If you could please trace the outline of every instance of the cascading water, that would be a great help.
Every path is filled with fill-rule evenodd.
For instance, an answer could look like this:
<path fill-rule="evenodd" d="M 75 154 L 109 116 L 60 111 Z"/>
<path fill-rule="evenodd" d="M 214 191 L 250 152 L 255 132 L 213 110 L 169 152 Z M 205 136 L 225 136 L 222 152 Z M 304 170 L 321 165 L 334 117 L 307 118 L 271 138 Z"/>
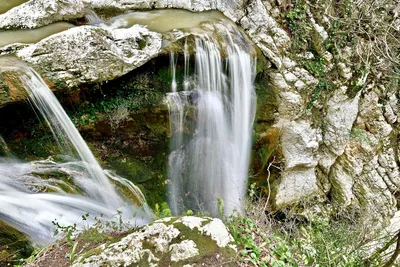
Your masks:
<path fill-rule="evenodd" d="M 72 225 L 85 213 L 95 216 L 101 216 L 105 219 L 111 219 L 118 211 L 122 211 L 126 221 L 139 225 L 149 222 L 151 213 L 147 207 L 143 196 L 139 189 L 131 182 L 102 169 L 83 139 L 51 91 L 37 73 L 25 66 L 14 65 L 1 67 L 0 71 L 15 71 L 24 73 L 21 77 L 21 81 L 30 93 L 29 99 L 45 119 L 58 142 L 64 146 L 69 146 L 67 151 L 73 151 L 78 156 L 78 160 L 71 161 L 64 163 L 57 163 L 50 160 L 27 163 L 16 162 L 15 160 L 0 158 L 0 218 L 8 222 L 29 235 L 38 243 L 45 243 L 52 240 L 54 227 L 52 221 L 56 219 L 62 225 Z M 54 179 L 42 179 L 40 175 L 58 172 L 66 175 L 75 184 L 69 188 L 79 188 L 74 193 L 82 193 L 82 195 L 67 195 L 64 189 L 69 186 L 65 181 Z M 125 200 L 116 192 L 114 183 L 124 188 L 134 195 L 140 206 L 135 206 Z M 53 193 L 40 193 L 40 188 L 44 187 Z"/>
<path fill-rule="evenodd" d="M 218 208 L 224 206 L 225 215 L 242 211 L 247 184 L 247 175 L 250 155 L 251 135 L 255 111 L 255 94 L 253 85 L 255 60 L 252 56 L 233 42 L 230 35 L 226 29 L 227 38 L 224 43 L 227 47 L 223 52 L 227 58 L 222 58 L 218 43 L 207 37 L 200 37 L 196 38 L 195 67 L 195 76 L 191 91 L 172 92 L 167 95 L 167 102 L 169 107 L 171 127 L 171 152 L 169 158 L 169 201 L 172 212 L 176 215 L 190 209 L 210 212 L 214 216 L 220 215 Z M 185 52 L 185 71 L 189 66 L 189 59 L 186 47 Z M 185 90 L 189 87 L 188 82 L 189 78 L 185 77 L 183 86 Z M 221 199 L 223 203 L 218 204 Z"/>

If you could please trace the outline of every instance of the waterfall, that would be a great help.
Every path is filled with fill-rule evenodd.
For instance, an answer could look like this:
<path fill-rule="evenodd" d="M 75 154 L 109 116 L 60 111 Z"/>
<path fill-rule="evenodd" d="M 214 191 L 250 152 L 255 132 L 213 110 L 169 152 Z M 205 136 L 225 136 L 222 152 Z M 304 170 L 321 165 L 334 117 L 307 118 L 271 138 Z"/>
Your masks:
<path fill-rule="evenodd" d="M 169 156 L 169 203 L 173 214 L 177 215 L 189 209 L 209 212 L 213 216 L 220 215 L 219 207 L 223 206 L 225 215 L 243 211 L 243 203 L 246 192 L 252 129 L 255 111 L 255 94 L 253 85 L 255 73 L 254 67 L 255 59 L 248 53 L 235 44 L 228 33 L 224 45 L 228 47 L 223 52 L 226 58 L 222 57 L 218 43 L 207 37 L 197 37 L 196 42 L 194 83 L 190 91 L 173 92 L 176 88 L 166 96 L 170 114 L 171 134 L 171 152 Z M 185 73 L 189 63 L 187 48 L 185 48 Z M 185 77 L 183 86 L 184 90 L 189 87 L 186 83 L 189 78 Z M 223 200 L 223 205 L 217 204 Z"/>
<path fill-rule="evenodd" d="M 170 61 L 171 69 L 172 79 L 171 86 L 172 92 L 176 92 L 177 88 L 176 77 L 176 63 L 177 65 L 175 58 L 175 54 L 174 52 L 170 52 Z"/>
<path fill-rule="evenodd" d="M 190 83 L 189 79 L 190 63 L 190 57 L 188 48 L 187 39 L 185 40 L 184 49 L 184 78 L 183 85 L 184 91 L 187 91 L 189 88 Z"/>
<path fill-rule="evenodd" d="M 87 145 L 71 121 L 54 95 L 39 75 L 32 69 L 25 66 L 16 65 L 1 67 L 0 71 L 16 71 L 25 73 L 19 78 L 29 92 L 29 100 L 43 117 L 49 126 L 55 138 L 75 160 L 62 163 L 57 163 L 51 160 L 23 163 L 8 159 L 0 158 L 0 218 L 15 226 L 29 235 L 38 243 L 45 243 L 52 240 L 54 227 L 52 221 L 56 219 L 62 225 L 73 225 L 85 213 L 95 216 L 102 215 L 105 220 L 112 219 L 118 211 L 122 211 L 127 221 L 139 225 L 149 222 L 151 213 L 145 202 L 143 194 L 132 182 L 102 169 Z M 55 171 L 64 174 L 72 180 L 77 189 L 74 195 L 67 194 L 63 188 L 69 185 L 64 181 L 55 179 L 41 179 L 41 175 L 45 175 Z M 116 187 L 122 187 L 135 197 L 140 206 L 134 206 L 116 192 Z M 39 190 L 44 187 L 55 193 L 44 193 Z"/>

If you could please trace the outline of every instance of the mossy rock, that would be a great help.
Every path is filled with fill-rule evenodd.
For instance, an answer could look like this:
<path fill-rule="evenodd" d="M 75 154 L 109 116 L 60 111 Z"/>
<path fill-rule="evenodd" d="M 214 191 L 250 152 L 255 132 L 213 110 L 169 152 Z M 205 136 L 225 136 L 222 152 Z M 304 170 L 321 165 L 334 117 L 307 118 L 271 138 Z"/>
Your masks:
<path fill-rule="evenodd" d="M 171 266 L 183 266 L 188 264 L 191 266 L 229 266 L 234 264 L 234 258 L 236 254 L 236 249 L 234 241 L 227 228 L 221 220 L 205 217 L 186 216 L 182 217 L 171 217 L 158 220 L 134 231 L 115 242 L 104 244 L 85 253 L 77 258 L 72 266 Z"/>
<path fill-rule="evenodd" d="M 2 107 L 9 103 L 16 102 L 23 100 L 25 100 L 28 96 L 27 90 L 25 88 L 20 79 L 21 72 L 13 70 L 9 70 L 0 72 L 0 107 Z"/>
<path fill-rule="evenodd" d="M 0 220 L 0 266 L 7 266 L 11 264 L 11 267 L 15 263 L 20 259 L 29 257 L 34 250 L 31 243 L 24 234 L 19 231 L 11 226 L 7 224 Z"/>

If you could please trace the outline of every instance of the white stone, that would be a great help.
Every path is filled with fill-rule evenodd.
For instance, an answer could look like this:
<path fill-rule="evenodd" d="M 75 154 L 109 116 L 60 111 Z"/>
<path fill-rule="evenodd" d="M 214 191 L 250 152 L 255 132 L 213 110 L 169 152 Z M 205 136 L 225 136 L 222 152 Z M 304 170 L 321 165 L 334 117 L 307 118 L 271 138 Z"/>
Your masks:
<path fill-rule="evenodd" d="M 299 79 L 292 73 L 288 72 L 287 72 L 285 74 L 284 72 L 284 77 L 286 81 L 293 83 Z"/>
<path fill-rule="evenodd" d="M 250 37 L 262 51 L 266 57 L 270 59 L 279 69 L 282 67 L 282 58 L 281 53 L 290 46 L 290 39 L 287 33 L 281 29 L 274 19 L 269 14 L 261 0 L 251 0 L 246 4 L 247 15 L 240 20 L 241 25 Z M 268 39 L 266 38 L 272 38 L 272 41 Z"/>
<path fill-rule="evenodd" d="M 350 133 L 354 122 L 357 116 L 358 112 L 358 105 L 360 96 L 360 92 L 353 99 L 349 99 L 345 92 L 347 88 L 343 88 L 336 91 L 333 97 L 328 101 L 327 106 L 328 106 L 327 111 L 326 122 L 324 134 L 324 142 L 334 154 L 338 156 L 343 154 L 346 145 L 350 137 Z"/>
<path fill-rule="evenodd" d="M 316 139 L 316 131 L 312 129 L 309 123 L 305 121 L 301 121 L 297 122 L 293 121 L 288 122 L 283 122 L 281 140 L 282 152 L 284 156 L 285 160 L 285 170 L 291 169 L 297 167 L 315 167 L 317 164 L 317 160 L 314 153 L 318 148 L 318 143 Z"/>
<path fill-rule="evenodd" d="M 201 228 L 202 233 L 209 236 L 216 242 L 219 247 L 225 247 L 227 246 L 234 241 L 232 237 L 228 231 L 226 227 L 221 220 L 217 218 L 213 218 L 212 220 Z"/>
<path fill-rule="evenodd" d="M 386 104 L 384 110 L 385 108 L 384 115 L 385 117 L 389 123 L 394 124 L 397 120 L 398 119 L 393 110 L 391 105 L 390 104 Z"/>
<path fill-rule="evenodd" d="M 285 161 L 285 167 L 281 174 L 281 179 L 276 192 L 275 201 L 276 207 L 282 207 L 314 194 L 318 191 L 316 174 L 315 173 L 315 167 L 317 164 L 317 158 L 315 157 L 315 153 L 318 148 L 317 135 L 315 130 L 311 128 L 310 124 L 305 121 L 298 121 L 300 122 L 281 120 L 279 123 L 282 129 L 281 142 L 282 151 Z"/>
<path fill-rule="evenodd" d="M 292 203 L 308 197 L 318 192 L 317 180 L 314 168 L 306 168 L 302 170 L 300 168 L 299 170 L 285 171 L 282 173 L 281 180 L 277 188 L 277 194 L 275 198 L 275 202 L 276 206 L 280 208 Z"/>
<path fill-rule="evenodd" d="M 280 99 L 279 112 L 281 118 L 285 118 L 289 119 L 298 116 L 304 108 L 302 104 L 302 99 L 300 95 L 296 92 L 283 92 L 279 93 L 279 95 Z"/>
<path fill-rule="evenodd" d="M 303 89 L 307 86 L 303 81 L 299 80 L 293 85 L 299 90 Z"/>
<path fill-rule="evenodd" d="M 282 59 L 283 66 L 286 68 L 284 69 L 288 69 L 289 70 L 295 67 L 297 64 L 296 62 L 287 57 L 286 57 Z"/>
<path fill-rule="evenodd" d="M 196 245 L 194 241 L 190 240 L 185 240 L 180 243 L 170 245 L 171 261 L 176 262 L 183 260 L 185 260 L 195 256 L 199 254 L 199 250 L 196 247 Z"/>

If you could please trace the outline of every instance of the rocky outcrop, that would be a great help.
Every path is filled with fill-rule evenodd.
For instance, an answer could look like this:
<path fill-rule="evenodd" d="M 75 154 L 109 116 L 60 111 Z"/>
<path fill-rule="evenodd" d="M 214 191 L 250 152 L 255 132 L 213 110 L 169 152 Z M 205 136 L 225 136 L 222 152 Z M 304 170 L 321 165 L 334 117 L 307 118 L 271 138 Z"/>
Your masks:
<path fill-rule="evenodd" d="M 72 266 L 76 267 L 85 266 L 185 266 L 218 266 L 233 259 L 236 253 L 236 247 L 231 236 L 222 221 L 218 219 L 204 218 L 189 216 L 185 216 L 180 218 L 165 218 L 154 222 L 127 235 L 118 241 L 102 245 L 99 247 L 79 256 Z"/>
<path fill-rule="evenodd" d="M 349 139 L 346 143 L 343 153 L 332 165 L 329 175 L 329 180 L 332 186 L 331 191 L 332 200 L 341 205 L 360 207 L 368 211 L 370 219 L 383 223 L 387 222 L 388 218 L 392 217 L 397 210 L 398 192 L 400 184 L 398 149 L 398 145 L 396 141 L 398 134 L 396 126 L 393 122 L 397 121 L 398 111 L 391 113 L 391 120 L 387 120 L 384 114 L 387 107 L 396 102 L 390 96 L 394 94 L 387 88 L 381 87 L 370 86 L 360 100 L 360 104 L 356 106 L 359 111 L 350 133 Z M 387 99 L 384 104 L 380 103 L 381 98 Z"/>
<path fill-rule="evenodd" d="M 17 56 L 23 60 L 30 63 L 47 76 L 58 82 L 64 82 L 69 86 L 74 86 L 84 83 L 100 82 L 110 80 L 123 75 L 145 63 L 152 58 L 158 55 L 161 49 L 161 35 L 157 33 L 149 31 L 146 28 L 136 25 L 127 29 L 109 29 L 90 26 L 77 27 L 61 33 L 52 36 L 38 43 L 25 48 L 18 52 Z"/>

